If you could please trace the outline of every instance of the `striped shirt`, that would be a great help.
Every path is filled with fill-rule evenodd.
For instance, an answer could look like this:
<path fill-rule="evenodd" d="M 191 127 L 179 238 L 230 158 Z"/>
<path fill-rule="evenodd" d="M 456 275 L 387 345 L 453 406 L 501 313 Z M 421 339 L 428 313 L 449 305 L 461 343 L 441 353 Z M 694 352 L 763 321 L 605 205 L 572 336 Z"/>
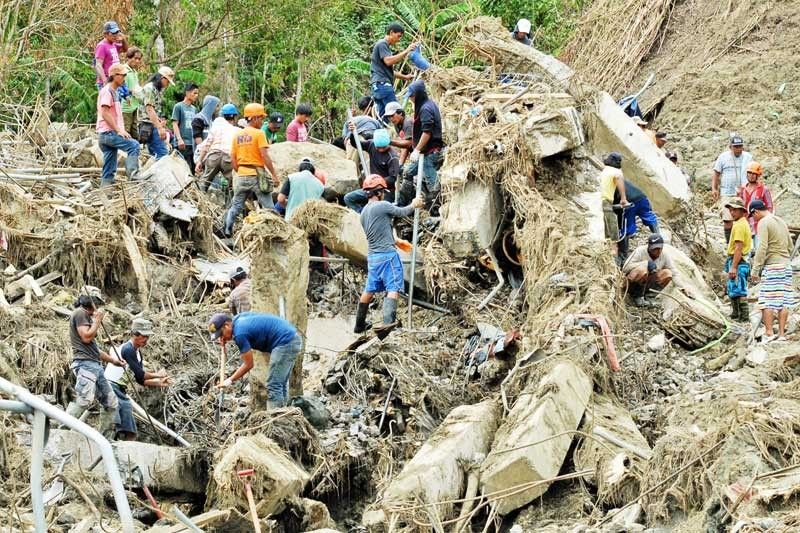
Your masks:
<path fill-rule="evenodd" d="M 234 316 L 251 310 L 251 279 L 247 278 L 242 281 L 237 287 L 233 289 L 229 297 L 229 307 L 231 312 Z"/>

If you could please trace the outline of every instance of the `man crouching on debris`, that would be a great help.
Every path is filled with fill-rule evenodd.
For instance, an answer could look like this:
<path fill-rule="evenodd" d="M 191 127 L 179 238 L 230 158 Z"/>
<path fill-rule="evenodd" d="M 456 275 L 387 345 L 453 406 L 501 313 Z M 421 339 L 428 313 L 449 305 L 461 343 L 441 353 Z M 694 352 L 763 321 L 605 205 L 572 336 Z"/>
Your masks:
<path fill-rule="evenodd" d="M 75 309 L 71 315 L 69 329 L 73 358 L 70 368 L 76 378 L 75 391 L 76 396 L 75 401 L 69 403 L 66 412 L 78 419 L 96 398 L 105 410 L 100 418 L 99 431 L 107 436 L 112 435 L 112 426 L 118 405 L 117 397 L 105 377 L 101 361 L 124 368 L 126 362 L 99 350 L 96 339 L 105 312 L 96 308 L 103 303 L 98 289 L 85 287 L 87 294 L 80 296 L 75 304 Z"/>
<path fill-rule="evenodd" d="M 628 292 L 634 298 L 634 302 L 637 307 L 652 307 L 656 304 L 649 297 L 649 289 L 660 290 L 666 287 L 673 279 L 673 274 L 676 270 L 671 257 L 664 249 L 664 240 L 660 234 L 654 233 L 649 236 L 647 245 L 638 246 L 628 258 L 622 268 L 628 282 Z"/>
<path fill-rule="evenodd" d="M 424 204 L 420 197 L 415 197 L 407 207 L 398 207 L 384 200 L 384 194 L 388 189 L 388 185 L 383 177 L 373 174 L 364 180 L 363 188 L 368 198 L 368 202 L 361 212 L 360 219 L 368 241 L 368 275 L 365 288 L 358 305 L 354 333 L 363 333 L 369 326 L 366 320 L 369 305 L 376 292 L 388 292 L 383 304 L 383 325 L 375 328 L 377 336 L 381 339 L 385 338 L 398 324 L 396 316 L 399 292 L 404 289 L 404 279 L 402 263 L 396 248 L 392 227 L 392 218 L 409 216 Z"/>
<path fill-rule="evenodd" d="M 737 196 L 727 202 L 724 206 L 730 213 L 733 220 L 728 244 L 725 268 L 728 277 L 727 286 L 727 292 L 731 302 L 732 310 L 731 319 L 743 321 L 749 321 L 749 308 L 747 300 L 748 292 L 748 280 L 750 273 L 750 266 L 746 259 L 751 252 L 753 243 L 745 206 L 743 200 Z"/>
<path fill-rule="evenodd" d="M 216 387 L 229 387 L 236 381 L 240 379 L 254 367 L 252 350 L 270 353 L 269 370 L 267 379 L 268 409 L 280 408 L 286 405 L 288 398 L 288 381 L 297 357 L 302 349 L 302 339 L 294 326 L 282 318 L 265 313 L 247 312 L 233 317 L 223 313 L 217 313 L 211 317 L 208 326 L 212 341 L 219 339 L 222 345 L 233 339 L 239 349 L 242 363 L 238 369 Z"/>
<path fill-rule="evenodd" d="M 137 318 L 132 321 L 130 340 L 118 348 L 117 352 L 123 359 L 131 372 L 125 372 L 124 368 L 113 365 L 107 365 L 105 372 L 105 377 L 111 384 L 112 389 L 117 397 L 119 406 L 114 420 L 118 438 L 122 440 L 135 440 L 137 433 L 137 428 L 133 414 L 132 405 L 127 393 L 129 387 L 134 385 L 128 380 L 131 373 L 139 385 L 150 387 L 167 387 L 172 384 L 172 380 L 163 369 L 156 373 L 144 371 L 144 361 L 139 349 L 147 345 L 149 339 L 153 334 L 153 327 L 151 322 L 142 318 Z"/>

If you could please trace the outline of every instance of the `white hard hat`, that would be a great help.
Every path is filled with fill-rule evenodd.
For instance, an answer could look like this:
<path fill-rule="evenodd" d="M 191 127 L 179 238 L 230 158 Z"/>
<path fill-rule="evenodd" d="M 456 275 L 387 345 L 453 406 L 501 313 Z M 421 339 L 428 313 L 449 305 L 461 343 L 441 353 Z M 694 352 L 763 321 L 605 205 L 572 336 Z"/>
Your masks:
<path fill-rule="evenodd" d="M 522 18 L 518 21 L 516 26 L 516 30 L 517 32 L 521 32 L 529 34 L 531 30 L 531 22 L 527 19 Z"/>

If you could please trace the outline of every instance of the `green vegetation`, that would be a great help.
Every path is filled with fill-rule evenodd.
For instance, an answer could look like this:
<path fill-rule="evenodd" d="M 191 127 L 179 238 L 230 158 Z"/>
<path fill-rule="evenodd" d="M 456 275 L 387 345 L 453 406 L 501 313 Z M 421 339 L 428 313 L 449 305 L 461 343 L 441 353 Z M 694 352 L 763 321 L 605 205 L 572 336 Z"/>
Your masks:
<path fill-rule="evenodd" d="M 451 65 L 460 55 L 455 47 L 461 23 L 476 15 L 487 14 L 501 17 L 510 30 L 519 17 L 525 16 L 533 22 L 535 44 L 541 49 L 556 53 L 572 34 L 575 19 L 587 0 L 399 0 L 394 2 L 377 0 L 297 0 L 293 3 L 213 0 L 129 0 L 115 3 L 112 12 L 101 4 L 80 0 L 28 2 L 24 0 L 0 0 L 0 103 L 44 101 L 51 106 L 52 120 L 94 122 L 96 92 L 91 57 L 105 19 L 116 19 L 127 32 L 130 42 L 144 49 L 146 69 L 139 77 L 145 81 L 162 62 L 176 69 L 178 84 L 166 94 L 170 106 L 180 94 L 182 82 L 193 81 L 201 85 L 201 94 L 211 93 L 235 102 L 260 101 L 290 117 L 297 102 L 304 101 L 314 105 L 313 133 L 324 140 L 338 131 L 348 108 L 356 97 L 368 91 L 370 51 L 375 41 L 383 36 L 386 23 L 399 19 L 409 30 L 401 46 L 413 39 L 423 42 L 425 56 L 443 66 Z"/>

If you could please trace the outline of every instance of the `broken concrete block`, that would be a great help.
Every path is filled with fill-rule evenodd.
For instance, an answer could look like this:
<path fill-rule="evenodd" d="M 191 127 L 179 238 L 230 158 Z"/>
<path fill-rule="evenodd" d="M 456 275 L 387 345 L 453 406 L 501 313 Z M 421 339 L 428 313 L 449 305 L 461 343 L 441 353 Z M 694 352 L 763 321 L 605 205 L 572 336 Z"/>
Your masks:
<path fill-rule="evenodd" d="M 689 200 L 690 194 L 686 180 L 679 168 L 670 162 L 664 154 L 617 104 L 608 93 L 600 92 L 597 97 L 593 111 L 596 118 L 592 143 L 595 154 L 601 155 L 615 150 L 623 155 L 622 168 L 625 177 L 642 190 L 648 197 L 655 211 L 662 216 L 676 213 L 683 203 Z"/>
<path fill-rule="evenodd" d="M 597 242 L 605 242 L 605 233 L 602 206 L 602 200 L 600 191 L 594 192 L 584 192 L 572 198 L 584 211 L 587 228 L 587 235 L 590 240 Z"/>
<path fill-rule="evenodd" d="M 170 200 L 174 198 L 188 186 L 193 180 L 191 172 L 187 163 L 179 153 L 175 152 L 158 160 L 140 171 L 137 180 L 141 185 L 139 192 L 146 210 L 151 217 L 159 210 L 162 200 Z"/>
<path fill-rule="evenodd" d="M 583 477 L 586 481 L 597 487 L 599 494 L 607 504 L 621 505 L 638 495 L 639 487 L 638 479 L 630 473 L 632 464 L 638 463 L 642 465 L 647 461 L 642 456 L 649 457 L 651 453 L 650 445 L 639 430 L 628 411 L 614 403 L 608 398 L 596 395 L 586 409 L 583 422 L 580 429 L 584 433 L 595 436 L 580 441 L 572 457 L 577 470 L 595 469 L 594 473 Z"/>
<path fill-rule="evenodd" d="M 209 501 L 207 508 L 216 507 L 220 508 L 235 507 L 245 512 L 249 511 L 243 483 L 236 472 L 245 469 L 254 468 L 254 474 L 250 479 L 259 517 L 265 517 L 278 513 L 284 509 L 286 499 L 298 498 L 310 476 L 299 466 L 273 441 L 261 434 L 239 437 L 232 446 L 215 453 L 213 475 L 214 488 L 209 491 Z"/>
<path fill-rule="evenodd" d="M 441 209 L 442 220 L 439 232 L 444 245 L 456 259 L 473 258 L 492 245 L 504 213 L 502 197 L 496 184 L 487 184 L 474 180 L 468 182 L 463 188 L 454 191 L 449 200 Z"/>
<path fill-rule="evenodd" d="M 312 200 L 302 204 L 294 211 L 291 223 L 303 230 L 310 236 L 315 236 L 332 252 L 348 259 L 354 263 L 365 267 L 367 262 L 368 243 L 358 214 L 347 208 L 320 200 Z"/>
<path fill-rule="evenodd" d="M 196 494 L 205 494 L 207 479 L 207 474 L 202 466 L 197 465 L 194 459 L 185 448 L 170 447 L 134 441 L 119 441 L 114 443 L 115 453 L 124 479 L 126 474 L 130 475 L 137 466 L 143 477 L 143 482 L 152 489 L 154 488 L 162 492 L 182 492 Z"/>
<path fill-rule="evenodd" d="M 580 116 L 575 107 L 566 107 L 553 112 L 529 115 L 524 122 L 524 129 L 528 137 L 528 141 L 533 143 L 532 151 L 543 157 L 547 157 L 576 148 L 584 143 L 585 137 Z"/>
<path fill-rule="evenodd" d="M 302 527 L 304 531 L 315 530 L 324 530 L 336 526 L 335 522 L 331 519 L 330 513 L 327 507 L 324 503 L 314 500 L 306 498 L 302 498 L 299 503 L 303 513 L 302 520 Z"/>
<path fill-rule="evenodd" d="M 290 174 L 296 172 L 299 163 L 305 156 L 313 159 L 315 168 L 324 171 L 327 175 L 327 181 L 326 185 L 332 188 L 341 196 L 359 187 L 356 164 L 348 158 L 346 152 L 330 144 L 325 143 L 321 144 L 306 142 L 301 143 L 289 142 L 282 142 L 269 146 L 269 154 L 279 178 L 283 180 Z"/>
<path fill-rule="evenodd" d="M 498 402 L 488 400 L 478 404 L 459 406 L 451 412 L 423 446 L 384 491 L 380 504 L 387 516 L 391 516 L 393 507 L 400 507 L 417 502 L 432 503 L 461 498 L 467 474 L 466 464 L 477 454 L 487 454 L 499 422 L 500 410 Z M 441 517 L 449 516 L 452 506 L 436 506 Z"/>
<path fill-rule="evenodd" d="M 570 434 L 553 437 L 558 434 L 577 429 L 592 391 L 592 381 L 576 364 L 568 360 L 563 360 L 555 365 L 539 384 L 532 384 L 522 393 L 496 435 L 489 454 L 481 468 L 481 490 L 484 495 L 516 487 L 521 484 L 545 480 L 557 476 L 573 438 Z M 489 498 L 499 514 L 504 515 L 530 502 L 545 492 L 549 486 L 549 481 L 531 486 L 528 490 L 506 495 L 502 494 Z M 526 443 L 538 443 L 526 447 Z"/>

